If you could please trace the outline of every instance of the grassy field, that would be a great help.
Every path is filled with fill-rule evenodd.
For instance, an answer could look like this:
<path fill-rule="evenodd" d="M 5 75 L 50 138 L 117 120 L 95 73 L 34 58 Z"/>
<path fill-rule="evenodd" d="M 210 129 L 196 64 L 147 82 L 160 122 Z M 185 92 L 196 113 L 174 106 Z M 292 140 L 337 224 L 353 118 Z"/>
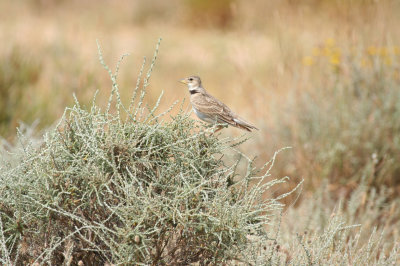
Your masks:
<path fill-rule="evenodd" d="M 265 193 L 264 198 L 276 198 L 303 182 L 300 189 L 280 200 L 286 207 L 278 209 L 270 222 L 268 237 L 259 242 L 267 247 L 247 251 L 245 258 L 255 264 L 266 258 L 273 264 L 295 263 L 346 264 L 353 265 L 399 263 L 400 165 L 400 39 L 400 4 L 396 1 L 341 0 L 335 1 L 258 1 L 249 2 L 238 0 L 210 1 L 188 0 L 159 1 L 70 1 L 32 0 L 26 1 L 0 2 L 0 129 L 5 161 L 15 166 L 17 160 L 5 152 L 21 142 L 16 139 L 16 127 L 23 123 L 22 131 L 36 139 L 59 121 L 66 107 L 74 104 L 74 93 L 83 109 L 89 109 L 96 89 L 98 106 L 106 107 L 113 83 L 99 61 L 96 39 L 102 47 L 105 61 L 114 69 L 121 54 L 129 53 L 121 65 L 118 81 L 122 104 L 128 106 L 145 56 L 150 65 L 158 38 L 163 37 L 149 85 L 142 79 L 139 85 L 146 85 L 145 105 L 154 106 L 161 92 L 165 94 L 158 108 L 162 113 L 176 101 L 186 100 L 181 107 L 185 113 L 190 110 L 187 88 L 177 81 L 193 73 L 201 76 L 206 89 L 260 129 L 250 135 L 251 139 L 239 146 L 239 150 L 251 158 L 256 157 L 252 165 L 258 169 L 282 147 L 293 147 L 279 153 L 270 174 L 274 177 L 290 176 L 290 180 Z M 243 132 L 229 127 L 220 134 L 221 139 L 238 137 Z M 175 107 L 163 120 L 168 121 L 180 112 Z M 233 152 L 226 161 L 235 161 L 240 154 Z M 125 251 L 119 251 L 121 261 L 126 261 Z M 0 253 L 6 258 L 5 246 Z M 238 171 L 243 173 L 244 162 Z M 262 175 L 267 169 L 260 169 Z"/>

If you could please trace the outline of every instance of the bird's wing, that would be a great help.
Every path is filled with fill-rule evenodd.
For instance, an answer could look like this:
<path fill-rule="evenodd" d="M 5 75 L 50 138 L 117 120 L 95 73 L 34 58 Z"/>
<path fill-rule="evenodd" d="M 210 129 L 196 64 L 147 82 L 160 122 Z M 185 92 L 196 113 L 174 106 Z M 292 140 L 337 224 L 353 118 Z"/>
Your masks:
<path fill-rule="evenodd" d="M 244 119 L 240 118 L 223 103 L 214 97 L 206 93 L 196 94 L 191 98 L 191 102 L 194 107 L 201 112 L 208 115 L 212 117 L 216 117 L 218 122 L 223 122 L 235 127 L 237 127 L 245 130 L 250 131 L 257 128 L 244 120 Z"/>
<path fill-rule="evenodd" d="M 214 97 L 208 94 L 201 94 L 196 97 L 192 97 L 191 101 L 193 106 L 198 110 L 201 112 L 211 116 L 215 116 L 220 120 L 231 125 L 235 125 L 235 123 L 234 119 L 236 116 L 226 105 Z"/>

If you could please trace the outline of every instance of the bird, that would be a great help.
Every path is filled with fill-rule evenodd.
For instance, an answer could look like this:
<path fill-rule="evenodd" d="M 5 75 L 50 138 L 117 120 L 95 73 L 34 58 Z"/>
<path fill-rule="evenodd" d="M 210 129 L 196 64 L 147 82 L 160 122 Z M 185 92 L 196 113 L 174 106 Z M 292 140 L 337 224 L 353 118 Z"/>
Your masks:
<path fill-rule="evenodd" d="M 188 87 L 190 95 L 190 100 L 194 112 L 198 118 L 210 124 L 221 124 L 228 125 L 242 129 L 250 132 L 254 129 L 259 130 L 255 126 L 247 122 L 241 118 L 235 113 L 226 105 L 222 102 L 211 95 L 206 91 L 202 85 L 200 77 L 196 76 L 190 76 L 180 80 L 180 82 L 186 84 Z M 218 125 L 216 132 L 222 129 L 225 126 Z"/>

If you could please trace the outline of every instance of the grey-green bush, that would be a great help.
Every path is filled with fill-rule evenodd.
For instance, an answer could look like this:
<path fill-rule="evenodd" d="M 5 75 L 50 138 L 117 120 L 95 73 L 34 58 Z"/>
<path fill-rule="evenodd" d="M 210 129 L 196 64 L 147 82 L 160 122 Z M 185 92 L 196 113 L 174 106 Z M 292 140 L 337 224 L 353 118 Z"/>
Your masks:
<path fill-rule="evenodd" d="M 59 124 L 45 134 L 41 145 L 23 145 L 16 155 L 1 165 L 0 174 L 0 260 L 2 264 L 24 264 L 35 263 L 57 265 L 76 265 L 80 260 L 86 265 L 101 265 L 106 263 L 148 265 L 186 265 L 190 263 L 213 264 L 244 259 L 244 252 L 250 243 L 249 236 L 261 236 L 274 211 L 282 207 L 278 200 L 263 197 L 268 188 L 285 180 L 268 180 L 269 171 L 258 176 L 250 160 L 246 173 L 239 177 L 236 168 L 237 164 L 225 165 L 222 159 L 225 151 L 238 144 L 231 140 L 221 140 L 211 133 L 213 129 L 197 124 L 183 112 L 166 121 L 161 120 L 166 113 L 156 115 L 157 104 L 153 109 L 144 107 L 143 100 L 156 56 L 143 80 L 141 91 L 137 86 L 129 108 L 123 106 L 116 81 L 119 65 L 114 75 L 105 65 L 100 52 L 100 59 L 110 74 L 113 86 L 108 106 L 102 110 L 94 101 L 90 108 L 81 107 L 77 99 L 73 108 L 67 108 Z M 143 71 L 144 63 L 138 79 L 139 85 Z M 264 167 L 271 167 L 272 160 Z"/>

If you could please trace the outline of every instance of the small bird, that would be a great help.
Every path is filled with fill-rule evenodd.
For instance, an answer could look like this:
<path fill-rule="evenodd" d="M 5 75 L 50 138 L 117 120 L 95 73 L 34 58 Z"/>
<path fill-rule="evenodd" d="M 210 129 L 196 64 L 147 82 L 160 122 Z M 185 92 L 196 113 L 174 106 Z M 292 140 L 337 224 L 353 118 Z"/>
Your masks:
<path fill-rule="evenodd" d="M 204 121 L 211 124 L 225 124 L 233 126 L 251 132 L 252 129 L 259 129 L 254 126 L 240 118 L 228 107 L 223 103 L 208 93 L 202 86 L 200 77 L 196 76 L 190 76 L 179 81 L 188 85 L 190 96 L 190 100 L 194 111 L 199 118 Z M 224 126 L 218 126 L 218 128 L 215 132 L 221 130 Z"/>

